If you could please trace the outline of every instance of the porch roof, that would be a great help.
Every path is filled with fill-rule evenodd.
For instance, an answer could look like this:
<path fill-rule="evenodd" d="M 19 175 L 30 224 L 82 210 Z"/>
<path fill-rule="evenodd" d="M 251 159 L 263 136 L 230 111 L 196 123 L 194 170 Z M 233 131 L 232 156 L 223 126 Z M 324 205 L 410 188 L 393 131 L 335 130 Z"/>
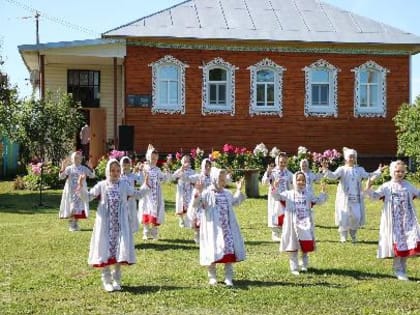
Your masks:
<path fill-rule="evenodd" d="M 25 64 L 30 71 L 38 68 L 38 54 L 45 55 L 48 60 L 56 62 L 60 61 L 69 63 L 73 62 L 84 63 L 97 63 L 101 64 L 106 63 L 111 63 L 110 58 L 115 57 L 119 59 L 119 63 L 121 63 L 123 58 L 126 54 L 126 45 L 125 40 L 119 39 L 109 39 L 102 38 L 98 39 L 93 39 L 70 41 L 54 42 L 29 45 L 21 45 L 17 47 Z"/>

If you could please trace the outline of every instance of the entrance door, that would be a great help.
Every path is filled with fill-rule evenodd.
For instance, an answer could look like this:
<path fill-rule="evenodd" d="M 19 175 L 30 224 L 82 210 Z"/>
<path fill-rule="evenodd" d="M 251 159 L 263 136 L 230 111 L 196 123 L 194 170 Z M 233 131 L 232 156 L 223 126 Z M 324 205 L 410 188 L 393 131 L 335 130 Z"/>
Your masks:
<path fill-rule="evenodd" d="M 90 150 L 89 154 L 93 168 L 97 166 L 98 161 L 106 152 L 106 113 L 104 109 L 98 108 L 89 108 L 90 131 L 91 135 L 90 146 Z"/>

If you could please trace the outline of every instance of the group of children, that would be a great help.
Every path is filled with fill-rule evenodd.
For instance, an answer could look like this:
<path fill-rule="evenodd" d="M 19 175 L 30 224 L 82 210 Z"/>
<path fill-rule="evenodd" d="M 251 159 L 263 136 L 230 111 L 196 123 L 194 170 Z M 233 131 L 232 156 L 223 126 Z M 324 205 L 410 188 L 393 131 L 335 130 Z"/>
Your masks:
<path fill-rule="evenodd" d="M 165 209 L 161 186 L 162 181 L 177 180 L 176 211 L 180 227 L 191 227 L 194 231 L 194 239 L 199 245 L 200 264 L 207 267 L 209 284 L 217 285 L 216 264 L 224 264 L 225 285 L 233 286 L 233 263 L 245 260 L 245 246 L 233 208 L 246 199 L 242 191 L 243 181 L 237 182 L 235 195 L 225 188 L 230 178 L 225 170 L 213 167 L 210 160 L 203 159 L 200 174 L 191 169 L 191 161 L 187 155 L 182 158 L 181 167 L 172 174 L 157 167 L 158 153 L 150 144 L 146 154 L 146 162 L 133 171 L 130 158 L 125 157 L 120 160 L 109 160 L 106 169 L 106 179 L 97 183 L 93 188 L 87 190 L 86 177 L 95 177 L 94 172 L 82 165 L 80 153 L 73 153 L 71 166 L 63 165 L 59 178 L 67 178 L 60 209 L 60 218 L 70 218 L 70 231 L 78 230 L 77 219 L 88 216 L 88 201 L 100 197 L 91 241 L 88 263 L 94 267 L 102 267 L 102 286 L 108 292 L 121 290 L 121 264 L 133 264 L 136 260 L 133 234 L 139 230 L 139 223 L 143 224 L 143 239 L 158 239 L 158 228 L 164 221 Z M 352 149 L 344 148 L 345 165 L 332 172 L 328 169 L 328 162 L 324 162 L 320 174 L 311 173 L 307 159 L 300 162 L 301 170 L 294 174 L 287 170 L 287 155 L 281 152 L 275 159 L 275 166 L 269 166 L 262 179 L 263 184 L 269 185 L 268 196 L 268 225 L 272 231 L 272 241 L 280 241 L 280 251 L 288 253 L 291 273 L 297 275 L 302 271 L 307 271 L 309 262 L 308 253 L 315 250 L 313 205 L 326 202 L 325 184 L 321 181 L 321 193 L 316 197 L 311 184 L 324 178 L 339 180 L 335 208 L 335 219 L 339 228 L 340 242 L 346 242 L 349 233 L 355 243 L 357 230 L 365 223 L 364 194 L 376 199 L 385 198 L 385 204 L 381 219 L 378 258 L 393 257 L 395 274 L 399 280 L 408 280 L 406 273 L 406 260 L 408 256 L 420 255 L 420 230 L 412 200 L 420 195 L 420 191 L 403 179 L 406 171 L 403 161 L 392 162 L 390 167 L 392 179 L 373 192 L 371 188 L 374 178 L 381 173 L 382 167 L 370 174 L 357 164 L 357 152 Z M 365 191 L 361 188 L 362 179 L 368 179 Z M 300 250 L 302 254 L 300 265 L 297 257 Z"/>

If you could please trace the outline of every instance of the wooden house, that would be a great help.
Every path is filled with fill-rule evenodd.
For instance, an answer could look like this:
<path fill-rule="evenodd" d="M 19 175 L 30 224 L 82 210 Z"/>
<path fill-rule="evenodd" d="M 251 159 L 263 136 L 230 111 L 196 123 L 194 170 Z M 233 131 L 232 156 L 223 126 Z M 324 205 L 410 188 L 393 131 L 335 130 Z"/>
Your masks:
<path fill-rule="evenodd" d="M 134 127 L 133 150 L 143 153 L 150 142 L 161 152 L 187 151 L 198 146 L 207 151 L 220 148 L 226 143 L 252 148 L 263 141 L 269 148 L 276 146 L 284 151 L 292 153 L 301 145 L 318 152 L 329 148 L 354 147 L 363 158 L 386 158 L 395 156 L 397 145 L 393 118 L 402 104 L 410 101 L 410 57 L 420 51 L 420 37 L 341 9 L 319 0 L 189 0 L 103 33 L 101 39 L 19 46 L 19 50 L 29 70 L 40 70 L 40 93 L 60 88 L 72 93 L 90 112 L 94 158 L 103 153 L 107 139 L 130 146 L 131 138 L 129 133 L 118 134 L 127 126 Z"/>

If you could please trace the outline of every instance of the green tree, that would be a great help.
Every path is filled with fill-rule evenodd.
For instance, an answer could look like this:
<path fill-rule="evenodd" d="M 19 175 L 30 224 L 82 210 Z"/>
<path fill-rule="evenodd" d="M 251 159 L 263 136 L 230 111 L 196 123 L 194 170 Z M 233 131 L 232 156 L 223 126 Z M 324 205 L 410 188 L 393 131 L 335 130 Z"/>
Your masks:
<path fill-rule="evenodd" d="M 0 70 L 0 138 L 5 137 L 12 139 L 16 137 L 16 116 L 15 114 L 18 110 L 20 103 L 18 99 L 18 95 L 17 88 L 10 85 L 7 74 Z M 0 59 L 1 62 L 1 56 Z"/>
<path fill-rule="evenodd" d="M 420 161 L 420 96 L 418 96 L 413 104 L 403 104 L 394 119 L 396 130 L 398 145 L 398 153 L 402 155 L 407 156 L 413 159 L 418 162 Z"/>
<path fill-rule="evenodd" d="M 16 141 L 28 148 L 29 152 L 43 161 L 50 160 L 56 165 L 74 148 L 74 138 L 84 121 L 84 118 L 78 107 L 71 97 L 59 91 L 55 93 L 48 92 L 43 100 L 39 100 L 32 98 L 23 102 L 15 115 L 17 123 L 17 133 Z"/>

